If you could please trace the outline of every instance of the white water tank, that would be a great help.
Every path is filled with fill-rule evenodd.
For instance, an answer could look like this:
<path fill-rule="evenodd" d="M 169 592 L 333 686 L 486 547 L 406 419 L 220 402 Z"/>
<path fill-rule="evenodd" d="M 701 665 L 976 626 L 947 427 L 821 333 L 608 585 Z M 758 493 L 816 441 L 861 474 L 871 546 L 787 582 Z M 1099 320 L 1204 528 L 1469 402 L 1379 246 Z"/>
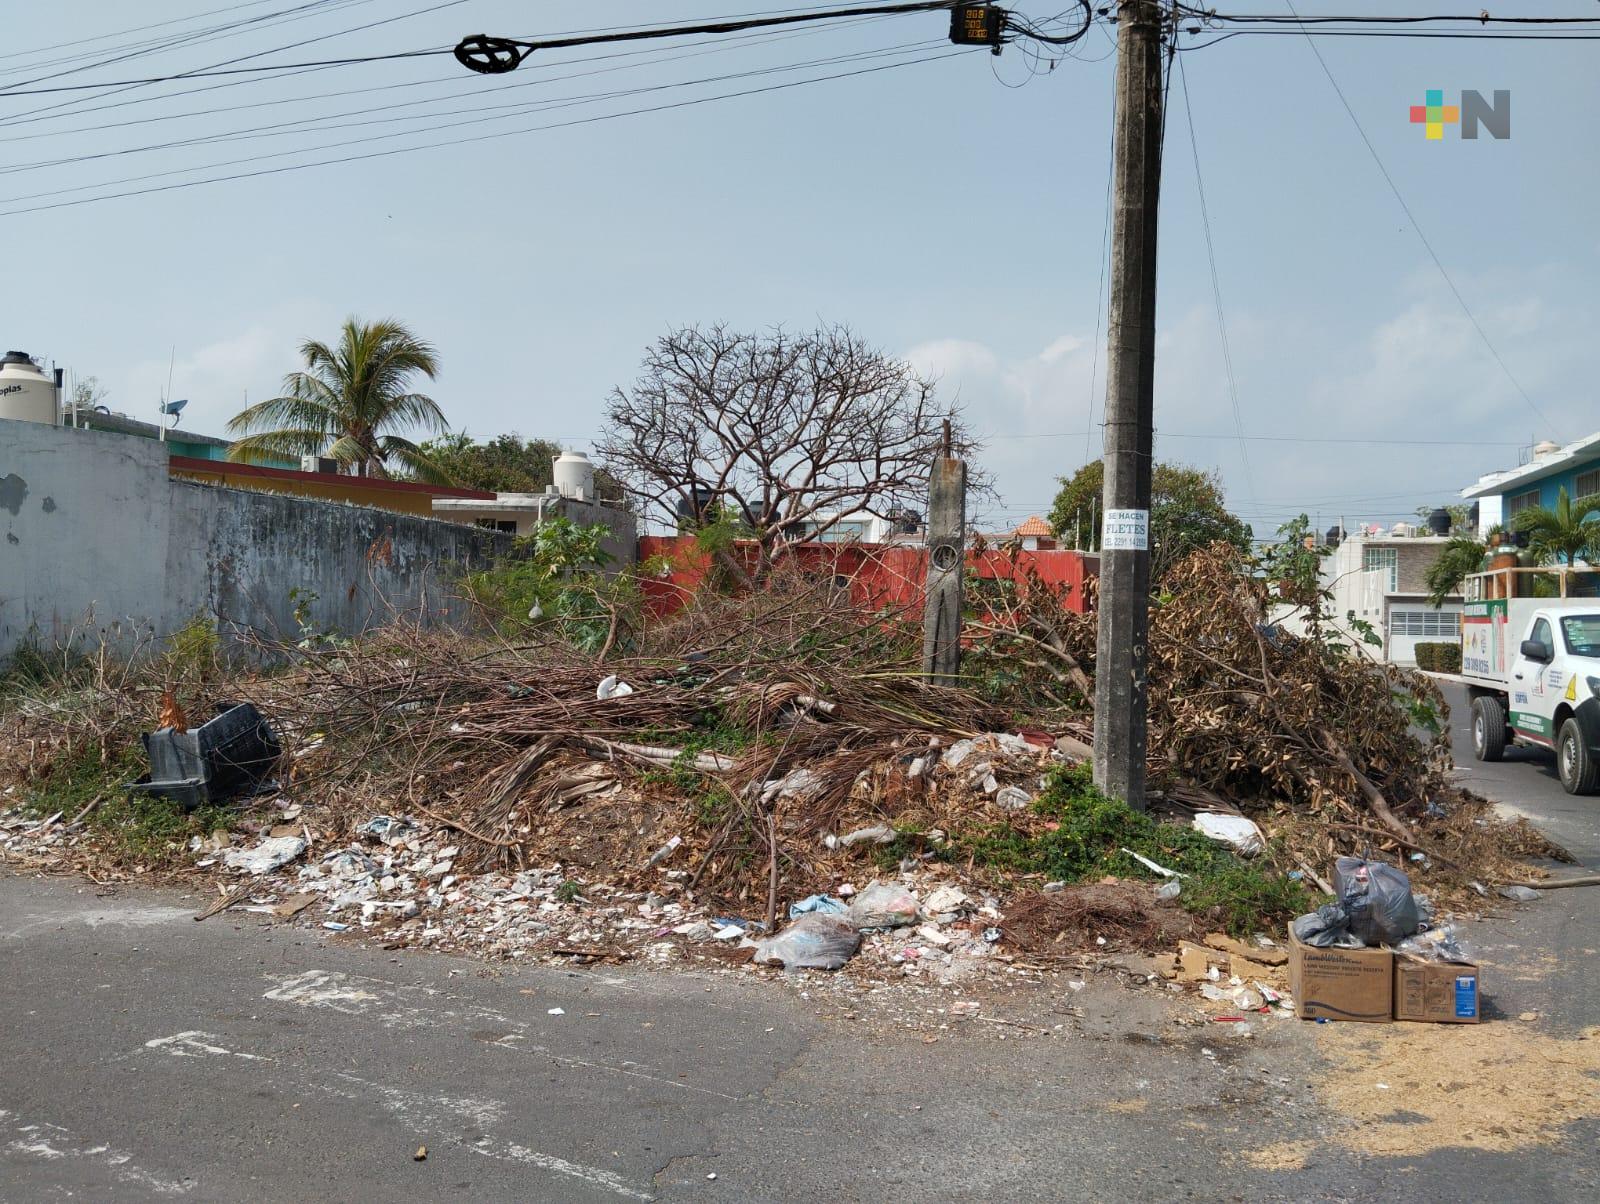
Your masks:
<path fill-rule="evenodd" d="M 595 497 L 595 469 L 584 453 L 568 451 L 555 458 L 553 465 L 553 482 L 557 492 L 564 497 L 585 501 L 593 501 Z"/>
<path fill-rule="evenodd" d="M 60 421 L 55 383 L 26 353 L 10 350 L 0 361 L 0 418 L 54 425 Z"/>

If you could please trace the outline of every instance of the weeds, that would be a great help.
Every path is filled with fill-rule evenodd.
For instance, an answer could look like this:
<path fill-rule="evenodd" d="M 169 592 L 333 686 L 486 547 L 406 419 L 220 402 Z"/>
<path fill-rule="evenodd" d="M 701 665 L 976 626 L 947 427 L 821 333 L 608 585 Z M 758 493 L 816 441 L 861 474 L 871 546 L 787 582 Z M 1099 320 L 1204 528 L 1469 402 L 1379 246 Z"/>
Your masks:
<path fill-rule="evenodd" d="M 1149 872 L 1122 849 L 1129 849 L 1185 876 L 1179 900 L 1185 909 L 1205 917 L 1233 933 L 1258 930 L 1268 921 L 1311 909 L 1313 901 L 1300 884 L 1274 872 L 1269 857 L 1246 863 L 1215 842 L 1185 826 L 1160 822 L 1098 792 L 1085 766 L 1055 771 L 1032 807 L 1035 813 L 1049 821 L 1050 827 L 1033 834 L 1001 824 L 954 838 L 940 850 L 942 856 L 1012 873 L 1031 873 L 1074 884 L 1107 876 L 1143 876 Z M 908 834 L 901 834 L 884 855 L 911 841 Z"/>

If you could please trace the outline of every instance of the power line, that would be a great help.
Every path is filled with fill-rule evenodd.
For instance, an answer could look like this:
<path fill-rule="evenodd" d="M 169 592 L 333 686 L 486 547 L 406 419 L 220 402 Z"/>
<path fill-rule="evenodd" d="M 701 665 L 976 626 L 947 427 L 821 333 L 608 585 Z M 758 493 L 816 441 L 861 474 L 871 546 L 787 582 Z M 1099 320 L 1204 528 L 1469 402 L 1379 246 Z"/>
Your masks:
<path fill-rule="evenodd" d="M 232 105 L 158 114 L 137 119 L 0 137 L 0 143 L 59 138 L 102 131 L 331 99 L 435 86 L 455 85 L 448 94 L 432 99 L 445 101 L 459 95 L 480 94 L 480 81 L 454 73 L 435 80 L 412 80 L 318 93 L 284 96 Z M 685 44 L 682 48 L 647 47 L 639 50 L 615 51 L 561 60 L 562 67 L 622 59 L 636 60 L 588 71 L 560 73 L 544 72 L 535 80 L 500 85 L 499 91 L 544 86 L 551 82 L 648 67 L 827 33 L 826 28 L 782 32 L 759 31 L 740 37 L 706 39 Z M 81 110 L 61 117 L 71 117 L 256 83 L 319 70 L 315 68 L 300 72 L 285 72 L 283 76 L 264 76 L 212 85 Z M 841 23 L 841 27 L 875 23 L 882 18 L 865 18 Z M 18 125 L 59 119 L 46 116 L 27 122 L 1 123 Z"/>
<path fill-rule="evenodd" d="M 1224 363 L 1231 404 L 1247 490 L 1252 496 L 1255 492 L 1237 387 L 1214 248 L 1214 243 L 1202 175 L 1190 96 L 1183 61 L 1178 59 L 1180 82 L 1184 96 L 1186 120 L 1191 142 L 1196 181 Z"/>
<path fill-rule="evenodd" d="M 865 75 L 962 56 L 969 52 L 958 49 L 950 52 L 812 78 L 636 109 L 505 131 L 313 161 L 176 183 L 0 211 L 0 217 L 4 217 L 78 206 L 116 199 L 176 191 L 211 184 L 275 175 L 318 167 L 383 158 L 444 147 L 453 147 L 525 134 L 568 128 L 626 117 L 696 106 L 717 101 L 786 90 L 811 84 Z"/>
<path fill-rule="evenodd" d="M 1096 325 L 1092 346 L 1092 356 L 1087 413 L 1087 428 L 1084 434 L 1084 464 L 1090 461 L 1095 405 L 1097 397 L 1095 385 L 1099 357 L 1101 325 L 1107 300 L 1106 275 L 1108 267 L 1112 209 L 1112 189 L 1114 174 L 1115 132 L 1113 127 L 1108 137 L 1108 162 L 1101 250 L 1100 273 L 1097 295 Z M 1116 79 L 1113 72 L 1111 82 L 1114 103 Z"/>
<path fill-rule="evenodd" d="M 326 117 L 313 117 L 238 132 L 201 137 L 142 149 L 167 149 L 222 142 L 286 136 L 405 121 L 417 122 L 432 117 L 469 115 L 467 120 L 441 122 L 389 133 L 335 141 L 187 167 L 182 167 L 40 192 L 0 197 L 0 204 L 9 204 L 221 168 L 271 159 L 318 152 L 496 121 L 505 121 L 534 112 L 564 108 L 687 87 L 719 83 L 849 62 L 924 51 L 940 43 L 920 42 L 714 76 L 576 96 L 497 105 L 480 105 L 428 114 L 418 114 L 325 125 L 317 129 L 287 128 L 332 120 Z M 61 161 L 67 164 L 135 151 L 119 151 Z M 387 111 L 380 108 L 358 111 L 364 113 Z M 502 109 L 498 116 L 482 116 Z"/>
<path fill-rule="evenodd" d="M 0 97 L 129 88 L 183 80 L 303 68 L 354 65 L 444 55 L 452 52 L 446 49 L 425 49 L 295 63 L 240 67 L 235 64 L 359 32 L 466 3 L 468 0 L 444 0 L 439 3 L 405 13 L 232 59 L 205 67 L 166 75 L 135 79 L 33 88 L 0 88 Z"/>
<path fill-rule="evenodd" d="M 65 68 L 11 84 L 0 85 L 6 88 L 22 88 L 32 84 L 96 70 L 119 63 L 159 54 L 188 45 L 196 45 L 324 15 L 328 12 L 368 3 L 372 0 L 308 0 L 300 5 L 228 23 L 186 31 L 111 48 L 101 52 L 86 52 L 10 69 L 5 73 L 12 75 L 47 67 Z M 110 53 L 112 57 L 89 61 L 98 53 Z"/>
<path fill-rule="evenodd" d="M 1454 282 L 1408 205 L 1329 67 L 1320 50 L 1307 33 L 1307 43 L 1380 172 L 1442 277 L 1475 330 L 1495 361 L 1529 407 L 1550 430 L 1554 426 L 1512 373 Z M 1295 12 L 1292 0 L 1285 0 L 1291 12 Z"/>

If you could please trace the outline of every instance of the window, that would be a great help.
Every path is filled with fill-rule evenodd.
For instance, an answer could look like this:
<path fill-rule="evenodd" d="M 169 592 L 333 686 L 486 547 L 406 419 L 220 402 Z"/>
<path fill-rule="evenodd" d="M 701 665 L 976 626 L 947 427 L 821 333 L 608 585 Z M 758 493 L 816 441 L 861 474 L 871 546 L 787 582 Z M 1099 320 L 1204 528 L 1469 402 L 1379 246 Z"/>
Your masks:
<path fill-rule="evenodd" d="M 1389 629 L 1392 635 L 1426 639 L 1459 639 L 1460 629 L 1460 612 L 1414 608 L 1393 610 L 1390 614 Z"/>
<path fill-rule="evenodd" d="M 1574 498 L 1600 492 L 1600 468 L 1577 474 L 1575 482 Z"/>
<path fill-rule="evenodd" d="M 1521 511 L 1537 506 L 1539 502 L 1539 490 L 1535 489 L 1506 497 L 1504 505 L 1504 518 L 1506 525 L 1510 526 L 1510 520 Z"/>
<path fill-rule="evenodd" d="M 1386 592 L 1395 592 L 1398 587 L 1398 549 L 1390 547 L 1365 547 L 1363 551 L 1363 570 L 1368 571 L 1387 571 Z"/>
<path fill-rule="evenodd" d="M 1600 615 L 1563 616 L 1561 623 L 1569 652 L 1573 655 L 1585 657 L 1600 657 Z"/>
<path fill-rule="evenodd" d="M 1540 618 L 1536 622 L 1528 639 L 1542 644 L 1548 649 L 1554 649 L 1549 623 L 1546 619 Z"/>

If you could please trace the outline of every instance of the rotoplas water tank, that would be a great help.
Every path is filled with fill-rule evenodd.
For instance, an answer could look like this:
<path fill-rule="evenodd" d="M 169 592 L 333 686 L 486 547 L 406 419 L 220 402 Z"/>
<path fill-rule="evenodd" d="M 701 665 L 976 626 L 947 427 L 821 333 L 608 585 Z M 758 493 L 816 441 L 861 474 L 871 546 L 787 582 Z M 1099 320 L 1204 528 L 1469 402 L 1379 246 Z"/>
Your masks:
<path fill-rule="evenodd" d="M 586 501 L 593 501 L 595 497 L 595 469 L 584 453 L 567 451 L 555 458 L 553 465 L 553 482 L 560 496 Z"/>
<path fill-rule="evenodd" d="M 27 354 L 19 351 L 9 351 L 0 360 L 0 418 L 54 425 L 60 421 L 55 383 Z"/>

